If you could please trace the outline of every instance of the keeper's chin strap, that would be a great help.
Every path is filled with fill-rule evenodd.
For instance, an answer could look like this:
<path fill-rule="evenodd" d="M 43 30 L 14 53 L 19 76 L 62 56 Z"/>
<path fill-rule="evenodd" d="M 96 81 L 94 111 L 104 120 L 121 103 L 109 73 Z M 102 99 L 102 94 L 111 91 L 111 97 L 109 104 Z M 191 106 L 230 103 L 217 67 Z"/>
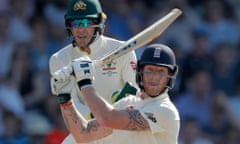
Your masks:
<path fill-rule="evenodd" d="M 98 29 L 99 28 L 96 28 L 91 40 L 90 41 L 88 44 L 88 47 L 90 45 L 98 39 L 100 35 L 100 33 Z"/>

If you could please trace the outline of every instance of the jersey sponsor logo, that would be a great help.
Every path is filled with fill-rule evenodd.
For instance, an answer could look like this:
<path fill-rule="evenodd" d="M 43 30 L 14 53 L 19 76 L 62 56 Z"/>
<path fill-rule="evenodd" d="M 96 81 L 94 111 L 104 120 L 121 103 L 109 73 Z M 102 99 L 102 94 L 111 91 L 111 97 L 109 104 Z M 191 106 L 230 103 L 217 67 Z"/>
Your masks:
<path fill-rule="evenodd" d="M 136 71 L 136 63 L 134 61 L 130 61 L 130 64 L 133 70 Z"/>
<path fill-rule="evenodd" d="M 103 68 L 103 71 L 116 70 L 116 67 L 110 67 L 108 68 Z"/>
<path fill-rule="evenodd" d="M 118 72 L 117 73 L 116 63 L 114 62 L 110 62 L 112 63 L 109 63 L 105 65 L 104 66 L 102 69 L 103 72 L 101 73 L 104 75 L 112 76 L 113 74 L 117 74 Z"/>
<path fill-rule="evenodd" d="M 102 74 L 104 75 L 111 76 L 115 74 L 117 74 L 117 72 L 113 71 L 104 71 Z"/>
<path fill-rule="evenodd" d="M 154 114 L 145 112 L 144 114 L 146 115 L 148 119 L 155 123 L 157 123 L 157 120 L 154 116 Z"/>

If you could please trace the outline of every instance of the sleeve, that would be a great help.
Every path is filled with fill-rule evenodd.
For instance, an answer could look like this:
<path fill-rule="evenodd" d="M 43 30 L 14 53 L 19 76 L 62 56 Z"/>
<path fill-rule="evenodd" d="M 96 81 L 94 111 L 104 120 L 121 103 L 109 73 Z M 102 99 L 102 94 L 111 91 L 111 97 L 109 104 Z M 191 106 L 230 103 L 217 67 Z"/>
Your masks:
<path fill-rule="evenodd" d="M 147 120 L 150 127 L 152 133 L 162 133 L 160 132 L 175 133 L 179 128 L 179 119 L 178 112 L 170 105 L 165 105 L 161 106 L 157 105 L 152 105 L 150 106 L 149 106 L 139 110 L 143 117 Z"/>
<path fill-rule="evenodd" d="M 55 72 L 63 67 L 63 63 L 62 65 L 61 62 L 58 58 L 58 56 L 59 55 L 55 54 L 51 56 L 49 62 L 49 67 L 50 75 L 52 76 L 54 72 Z M 51 88 L 51 92 L 53 95 L 57 95 L 57 93 L 55 89 L 54 89 L 52 77 L 50 81 Z"/>
<path fill-rule="evenodd" d="M 62 67 L 64 66 L 62 65 L 60 60 L 58 60 L 58 58 L 56 54 L 54 56 L 53 54 L 50 58 L 49 62 L 49 66 L 50 74 L 52 74 L 58 70 Z"/>
<path fill-rule="evenodd" d="M 136 101 L 136 96 L 130 95 L 126 98 L 120 99 L 120 100 L 113 104 L 113 105 L 115 109 L 120 109 L 118 110 L 123 109 L 124 109 L 131 105 L 134 105 L 135 104 L 137 100 Z"/>
<path fill-rule="evenodd" d="M 136 83 L 135 79 L 136 75 L 135 77 L 136 71 L 136 66 L 137 60 L 136 55 L 134 51 L 131 52 L 121 57 L 121 59 L 119 59 L 121 62 L 122 69 L 121 70 L 123 83 L 130 82 L 133 86 L 137 86 Z"/>
<path fill-rule="evenodd" d="M 65 47 L 67 48 L 62 48 L 62 49 L 51 56 L 49 60 L 49 66 L 50 72 L 51 74 L 65 66 L 72 62 L 72 51 L 71 47 Z"/>

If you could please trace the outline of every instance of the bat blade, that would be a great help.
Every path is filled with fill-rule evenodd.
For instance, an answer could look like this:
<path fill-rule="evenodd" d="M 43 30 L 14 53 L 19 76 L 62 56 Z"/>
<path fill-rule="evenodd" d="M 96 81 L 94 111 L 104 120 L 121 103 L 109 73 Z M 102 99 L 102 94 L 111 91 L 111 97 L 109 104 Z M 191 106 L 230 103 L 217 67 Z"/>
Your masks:
<path fill-rule="evenodd" d="M 112 60 L 117 58 L 146 44 L 152 41 L 158 37 L 182 14 L 182 12 L 180 9 L 176 8 L 174 8 L 166 15 L 148 27 L 133 37 L 128 40 L 121 46 L 116 49 L 112 52 L 108 54 L 101 58 L 99 62 L 102 64 L 102 65 L 112 61 Z"/>

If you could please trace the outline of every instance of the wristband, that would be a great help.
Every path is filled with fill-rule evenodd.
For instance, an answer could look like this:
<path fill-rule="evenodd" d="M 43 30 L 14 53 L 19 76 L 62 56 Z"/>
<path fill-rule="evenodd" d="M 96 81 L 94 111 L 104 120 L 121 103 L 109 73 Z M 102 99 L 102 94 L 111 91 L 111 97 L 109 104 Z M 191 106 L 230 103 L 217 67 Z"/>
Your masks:
<path fill-rule="evenodd" d="M 64 108 L 67 107 L 72 106 L 72 102 L 71 101 L 66 103 L 60 104 L 60 107 Z"/>
<path fill-rule="evenodd" d="M 90 79 L 84 79 L 78 82 L 78 87 L 79 85 L 80 90 L 85 87 L 87 86 L 91 86 L 92 84 L 92 80 Z"/>
<path fill-rule="evenodd" d="M 64 93 L 66 94 L 60 94 L 56 97 L 58 97 L 58 100 L 59 104 L 64 104 L 70 101 L 71 99 L 71 98 L 70 94 Z"/>

